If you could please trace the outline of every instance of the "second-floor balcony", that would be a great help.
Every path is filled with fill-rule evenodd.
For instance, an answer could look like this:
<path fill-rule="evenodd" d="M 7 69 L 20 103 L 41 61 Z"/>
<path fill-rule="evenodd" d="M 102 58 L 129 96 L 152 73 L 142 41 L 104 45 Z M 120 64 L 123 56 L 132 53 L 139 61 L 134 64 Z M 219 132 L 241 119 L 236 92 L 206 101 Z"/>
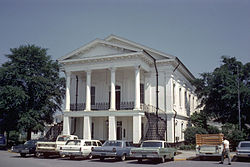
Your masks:
<path fill-rule="evenodd" d="M 116 110 L 133 110 L 134 108 L 134 102 L 132 101 L 127 101 L 129 102 L 124 102 L 116 103 Z M 91 104 L 91 110 L 95 111 L 102 110 L 109 110 L 110 108 L 110 103 L 108 102 L 98 102 L 100 103 Z M 77 103 L 79 104 L 74 103 L 72 104 L 70 104 L 70 110 L 73 111 L 81 111 L 85 110 L 85 108 L 86 104 L 84 103 Z"/>

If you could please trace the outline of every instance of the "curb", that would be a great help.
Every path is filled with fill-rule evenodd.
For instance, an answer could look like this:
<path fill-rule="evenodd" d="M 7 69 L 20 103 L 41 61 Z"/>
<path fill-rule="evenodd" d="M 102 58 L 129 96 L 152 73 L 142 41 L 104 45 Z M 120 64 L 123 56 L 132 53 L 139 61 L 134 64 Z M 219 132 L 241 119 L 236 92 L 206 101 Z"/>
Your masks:
<path fill-rule="evenodd" d="M 188 159 L 184 158 L 182 159 L 174 159 L 174 161 L 186 161 Z"/>

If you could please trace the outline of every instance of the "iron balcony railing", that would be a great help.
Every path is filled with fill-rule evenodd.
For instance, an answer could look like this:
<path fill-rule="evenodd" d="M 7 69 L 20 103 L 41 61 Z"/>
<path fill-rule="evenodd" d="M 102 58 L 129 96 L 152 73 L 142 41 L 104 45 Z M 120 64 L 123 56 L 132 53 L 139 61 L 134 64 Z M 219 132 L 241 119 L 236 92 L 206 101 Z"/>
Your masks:
<path fill-rule="evenodd" d="M 134 106 L 134 102 L 132 101 L 128 101 L 130 102 L 122 102 L 118 104 L 116 104 L 116 109 L 119 110 L 133 110 Z M 111 105 L 107 102 L 99 102 L 91 105 L 91 110 L 109 110 L 110 106 Z M 79 104 L 72 103 L 74 104 L 70 104 L 70 110 L 73 111 L 81 111 L 85 110 L 85 108 L 86 104 L 84 103 L 77 103 Z"/>

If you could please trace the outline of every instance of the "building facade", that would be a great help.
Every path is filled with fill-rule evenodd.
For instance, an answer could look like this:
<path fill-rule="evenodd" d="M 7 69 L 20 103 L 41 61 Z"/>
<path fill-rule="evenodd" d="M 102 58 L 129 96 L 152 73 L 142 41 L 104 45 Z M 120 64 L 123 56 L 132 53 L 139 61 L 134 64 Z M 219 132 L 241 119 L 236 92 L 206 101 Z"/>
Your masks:
<path fill-rule="evenodd" d="M 79 138 L 104 140 L 111 139 L 123 139 L 139 143 L 149 130 L 147 112 L 155 113 L 158 105 L 157 113 L 164 115 L 166 129 L 164 139 L 171 143 L 184 140 L 184 131 L 188 124 L 188 117 L 194 112 L 197 105 L 197 98 L 194 92 L 194 88 L 190 82 L 194 77 L 178 58 L 147 47 L 111 34 L 107 39 L 97 39 L 59 59 L 59 61 L 66 76 L 66 86 L 65 109 L 63 113 L 63 134 L 77 134 Z"/>

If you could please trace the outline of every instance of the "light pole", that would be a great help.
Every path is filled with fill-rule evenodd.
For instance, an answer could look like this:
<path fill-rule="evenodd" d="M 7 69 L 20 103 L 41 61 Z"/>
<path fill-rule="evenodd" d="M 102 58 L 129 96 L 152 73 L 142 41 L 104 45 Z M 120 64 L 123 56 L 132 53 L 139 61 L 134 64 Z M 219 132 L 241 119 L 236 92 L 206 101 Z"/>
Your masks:
<path fill-rule="evenodd" d="M 240 103 L 240 85 L 239 70 L 239 65 L 237 65 L 237 82 L 238 96 L 238 110 L 239 124 L 239 129 L 241 132 L 241 117 L 240 114 L 241 116 Z"/>

